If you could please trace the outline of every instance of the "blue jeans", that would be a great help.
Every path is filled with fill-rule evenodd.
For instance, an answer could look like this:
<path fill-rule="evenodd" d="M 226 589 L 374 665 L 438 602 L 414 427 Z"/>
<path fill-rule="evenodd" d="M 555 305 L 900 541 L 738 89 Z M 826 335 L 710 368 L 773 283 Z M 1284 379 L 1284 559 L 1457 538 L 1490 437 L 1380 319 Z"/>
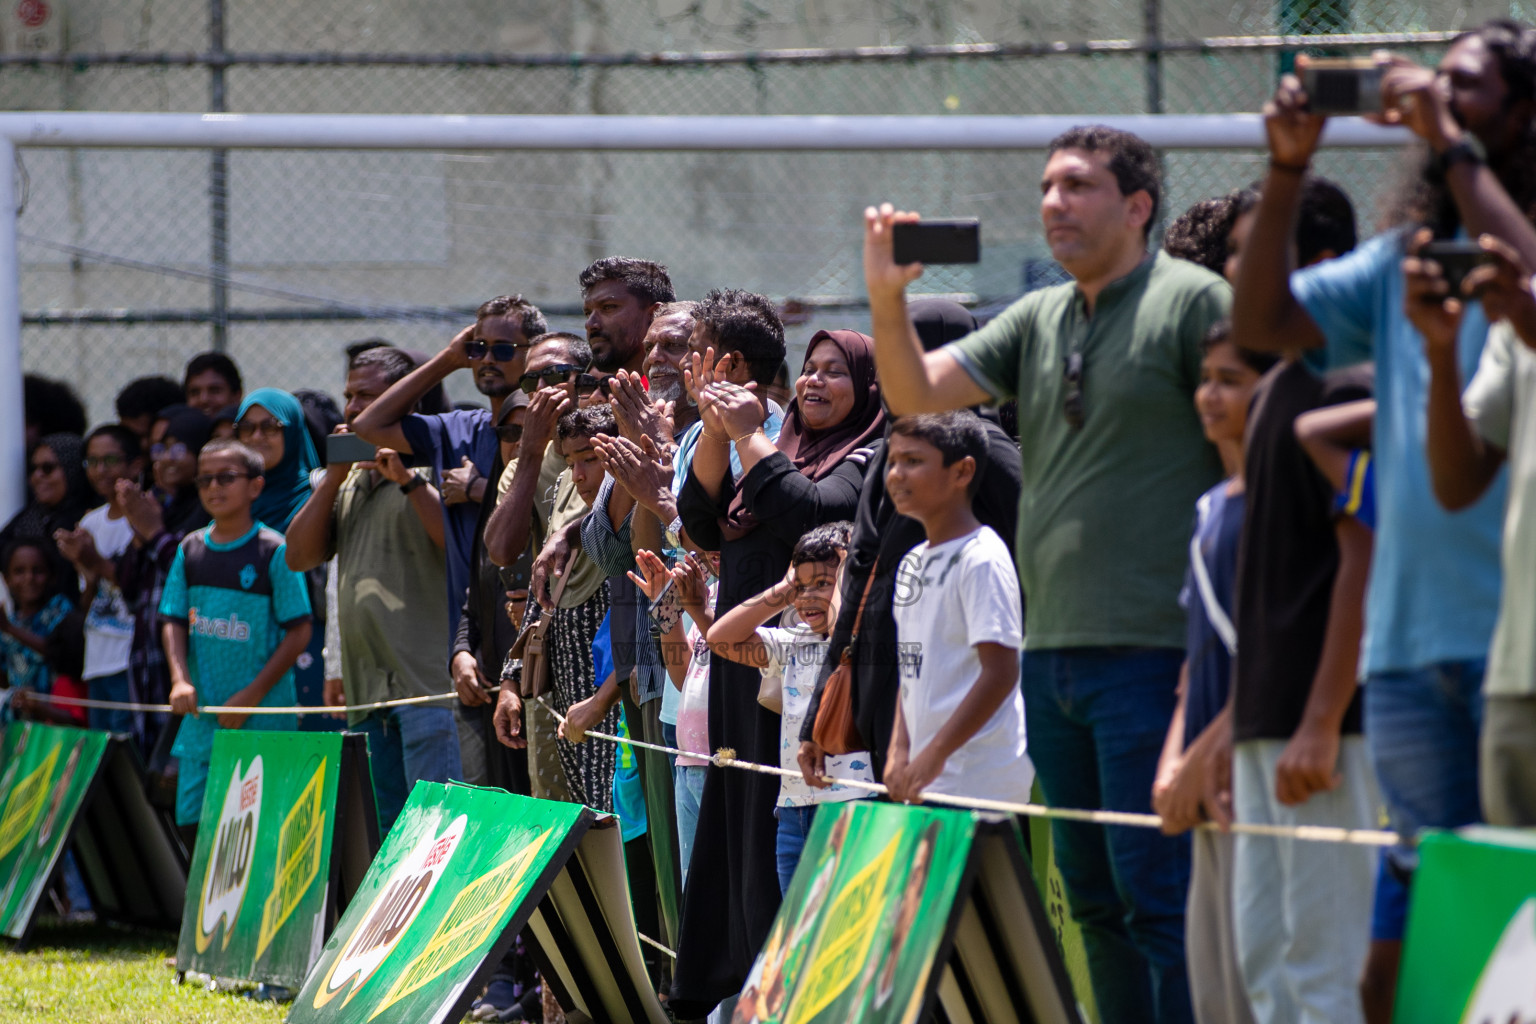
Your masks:
<path fill-rule="evenodd" d="M 375 711 L 350 730 L 366 736 L 381 837 L 396 820 L 411 790 L 417 781 L 444 782 L 460 778 L 462 773 L 457 727 L 452 708 L 440 706 L 407 706 Z"/>
<path fill-rule="evenodd" d="M 1159 648 L 1077 648 L 1024 651 L 1022 671 L 1029 749 L 1047 802 L 1050 806 L 1150 813 L 1151 787 L 1164 738 L 1176 703 L 1176 690 L 1183 651 Z M 1190 837 L 1166 837 L 1153 830 L 1059 821 L 1051 822 L 1055 857 L 1066 888 L 1069 908 L 1082 933 L 1100 1018 L 1115 1024 L 1187 1024 L 1193 1020 L 1185 965 L 1184 918 L 1190 867 Z"/>
<path fill-rule="evenodd" d="M 88 697 L 93 700 L 125 702 L 131 701 L 129 678 L 126 671 L 91 679 L 86 682 Z M 121 709 L 89 708 L 87 718 L 90 729 L 103 730 L 115 733 L 131 733 L 133 729 L 133 712 Z"/>
<path fill-rule="evenodd" d="M 775 813 L 778 820 L 776 847 L 776 863 L 781 895 L 787 892 L 801 857 L 817 807 L 816 803 L 802 806 L 789 807 L 781 806 L 776 808 Z"/>
<path fill-rule="evenodd" d="M 1479 792 L 1479 736 L 1483 715 L 1482 685 L 1485 663 L 1484 659 L 1442 663 L 1411 670 L 1371 673 L 1364 688 L 1364 728 L 1372 763 L 1394 829 L 1409 836 L 1425 828 L 1453 828 L 1482 821 Z M 1394 848 L 1390 856 L 1399 869 L 1412 870 L 1417 856 L 1405 848 Z"/>
<path fill-rule="evenodd" d="M 682 885 L 686 885 L 707 769 L 704 765 L 676 765 L 674 769 L 674 792 L 679 844 L 679 864 Z"/>

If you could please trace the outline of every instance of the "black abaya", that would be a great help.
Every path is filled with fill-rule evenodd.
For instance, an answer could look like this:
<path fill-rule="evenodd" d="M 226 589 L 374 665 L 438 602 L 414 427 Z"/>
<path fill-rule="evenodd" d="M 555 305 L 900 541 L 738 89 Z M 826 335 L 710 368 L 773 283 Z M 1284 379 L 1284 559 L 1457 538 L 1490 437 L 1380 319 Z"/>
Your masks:
<path fill-rule="evenodd" d="M 774 810 L 780 784 L 776 776 L 710 766 L 707 771 L 682 910 L 681 929 L 671 1010 L 680 1018 L 704 1017 L 717 1003 L 739 991 L 770 929 L 780 901 L 775 854 L 777 826 Z M 721 551 L 721 583 L 715 614 L 720 615 L 780 580 L 788 568 L 791 549 L 801 535 L 820 524 L 853 518 L 867 460 L 867 450 L 861 448 L 816 482 L 797 472 L 787 455 L 776 453 L 755 464 L 742 480 L 744 502 L 758 526 L 736 540 L 726 540 L 719 525 L 736 491 L 728 483 L 714 502 L 691 471 L 679 497 L 679 511 L 689 536 L 700 546 Z M 709 692 L 710 747 L 733 749 L 739 758 L 770 765 L 778 765 L 780 717 L 756 703 L 761 671 L 748 665 L 712 657 Z"/>

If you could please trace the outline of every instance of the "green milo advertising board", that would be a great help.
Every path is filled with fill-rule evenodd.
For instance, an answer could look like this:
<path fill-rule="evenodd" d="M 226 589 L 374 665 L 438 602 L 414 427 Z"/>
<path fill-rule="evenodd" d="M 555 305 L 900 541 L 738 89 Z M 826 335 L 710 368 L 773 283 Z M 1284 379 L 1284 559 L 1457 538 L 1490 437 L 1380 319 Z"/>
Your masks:
<path fill-rule="evenodd" d="M 740 994 L 733 1024 L 810 1024 L 814 1022 L 913 1022 L 926 1019 L 935 1005 L 970 1007 L 966 1015 L 990 1021 L 1076 1022 L 1077 1018 L 1064 972 L 1013 821 L 959 811 L 855 801 L 822 806 L 815 818 L 803 857 L 768 938 Z"/>
<path fill-rule="evenodd" d="M 1528 831 L 1470 827 L 1455 833 L 1433 833 L 1420 842 L 1420 864 L 1413 877 L 1409 917 L 1394 1013 L 1395 1024 L 1524 1024 L 1536 1020 L 1536 835 Z"/>
<path fill-rule="evenodd" d="M 0 932 L 13 939 L 23 939 L 30 927 L 40 897 L 49 882 L 75 820 L 92 789 L 92 785 L 111 738 L 107 733 L 29 723 L 14 723 L 5 730 L 0 775 L 0 915 Z"/>
<path fill-rule="evenodd" d="M 594 972 L 615 972 L 643 983 L 644 974 L 624 886 L 618 829 L 613 818 L 600 819 L 581 805 L 529 799 L 497 790 L 419 782 L 292 1006 L 289 1022 L 376 1021 L 423 1022 L 458 1020 L 518 932 L 528 925 L 550 979 L 572 1009 L 572 1001 L 584 1001 L 589 1019 L 618 1019 L 592 1009 L 613 986 L 592 983 Z M 628 1019 L 661 1021 L 660 1007 L 635 1004 Z M 638 986 L 628 980 L 622 988 L 632 1003 Z M 584 935 L 577 950 L 566 939 Z M 575 885 L 581 898 L 563 898 Z"/>
<path fill-rule="evenodd" d="M 339 733 L 320 733 L 220 730 L 215 737 L 196 845 L 190 870 L 177 954 L 177 970 L 270 982 L 294 988 L 301 984 L 323 943 L 344 743 Z"/>

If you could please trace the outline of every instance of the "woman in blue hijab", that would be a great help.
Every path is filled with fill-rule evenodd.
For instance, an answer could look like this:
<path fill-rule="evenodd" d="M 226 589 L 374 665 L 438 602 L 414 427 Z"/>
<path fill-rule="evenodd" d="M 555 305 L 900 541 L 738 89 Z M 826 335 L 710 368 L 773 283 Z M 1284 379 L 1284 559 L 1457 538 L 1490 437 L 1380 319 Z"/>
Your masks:
<path fill-rule="evenodd" d="M 249 394 L 239 406 L 236 422 L 236 437 L 263 457 L 265 485 L 251 507 L 255 520 L 280 533 L 285 533 L 289 523 L 311 495 L 310 473 L 321 465 L 299 400 L 287 391 L 263 387 Z M 315 627 L 309 647 L 295 665 L 295 685 L 300 705 L 317 706 L 324 704 L 324 649 L 326 613 L 325 568 L 307 574 Z M 331 717 L 311 714 L 300 717 L 301 730 L 327 731 L 340 727 Z"/>
<path fill-rule="evenodd" d="M 279 533 L 285 533 L 289 523 L 311 494 L 310 473 L 321 465 L 306 424 L 303 408 L 297 398 L 287 392 L 273 388 L 261 388 L 248 395 L 239 407 L 235 436 L 262 456 L 265 466 L 265 486 L 251 508 L 254 518 Z"/>

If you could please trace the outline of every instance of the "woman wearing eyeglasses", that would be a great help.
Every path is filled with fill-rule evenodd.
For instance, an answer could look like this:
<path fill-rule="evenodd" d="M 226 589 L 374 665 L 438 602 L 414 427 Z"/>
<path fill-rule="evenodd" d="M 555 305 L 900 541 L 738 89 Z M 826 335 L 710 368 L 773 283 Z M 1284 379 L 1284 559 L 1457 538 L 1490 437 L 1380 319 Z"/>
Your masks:
<path fill-rule="evenodd" d="M 195 483 L 198 453 L 211 437 L 213 422 L 200 411 L 180 404 L 163 410 L 151 426 L 149 451 L 153 488 L 140 488 L 135 481 L 118 483 L 119 501 L 134 534 L 130 547 L 117 558 L 117 580 L 135 622 L 128 669 L 129 697 L 133 702 L 163 704 L 169 701 L 170 677 L 158 631 L 158 606 L 179 542 L 189 533 L 208 524 L 211 517 L 202 504 Z M 136 712 L 133 716 L 133 733 L 154 781 L 165 767 L 173 734 L 166 733 L 170 715 Z"/>

